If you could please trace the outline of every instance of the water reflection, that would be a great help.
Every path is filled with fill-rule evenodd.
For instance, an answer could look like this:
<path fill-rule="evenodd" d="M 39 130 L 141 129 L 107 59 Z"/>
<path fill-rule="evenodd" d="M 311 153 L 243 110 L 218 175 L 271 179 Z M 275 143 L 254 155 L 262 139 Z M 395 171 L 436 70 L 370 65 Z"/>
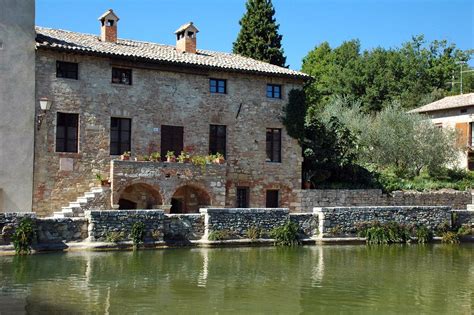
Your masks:
<path fill-rule="evenodd" d="M 39 255 L 23 257 L 0 257 L 0 313 L 76 312 L 117 313 L 137 312 L 192 313 L 233 313 L 336 313 L 341 311 L 371 313 L 471 313 L 474 276 L 472 262 L 474 245 L 457 246 L 319 246 L 291 248 L 185 249 L 127 252 L 99 252 Z"/>

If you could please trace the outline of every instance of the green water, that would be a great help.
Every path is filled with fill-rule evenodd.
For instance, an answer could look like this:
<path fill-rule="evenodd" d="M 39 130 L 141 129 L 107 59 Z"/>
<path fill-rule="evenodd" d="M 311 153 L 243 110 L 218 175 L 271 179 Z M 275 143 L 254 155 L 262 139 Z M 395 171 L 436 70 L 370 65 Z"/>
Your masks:
<path fill-rule="evenodd" d="M 145 250 L 134 252 L 94 252 L 34 255 L 25 257 L 0 257 L 0 314 L 77 312 L 114 313 L 223 314 L 228 313 L 247 314 L 251 313 L 280 314 L 318 313 L 322 314 L 347 313 L 370 314 L 469 314 L 473 313 L 474 266 L 473 262 L 474 244 L 461 245 L 347 246 L 312 246 L 293 248 L 246 248 Z"/>

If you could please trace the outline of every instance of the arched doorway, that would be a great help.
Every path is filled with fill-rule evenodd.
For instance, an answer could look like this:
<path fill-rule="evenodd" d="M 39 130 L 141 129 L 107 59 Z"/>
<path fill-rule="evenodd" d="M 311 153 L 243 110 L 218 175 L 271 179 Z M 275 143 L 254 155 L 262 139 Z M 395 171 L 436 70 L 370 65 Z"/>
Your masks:
<path fill-rule="evenodd" d="M 203 189 L 189 185 L 178 188 L 172 197 L 171 202 L 171 206 L 170 213 L 198 213 L 200 208 L 208 206 L 211 204 L 211 199 L 208 193 Z"/>
<path fill-rule="evenodd" d="M 151 186 L 147 184 L 141 183 L 136 183 L 138 184 L 133 184 L 125 188 L 120 195 L 118 205 L 119 203 L 119 209 L 154 209 L 158 207 L 156 206 L 162 205 L 162 199 L 160 193 L 156 189 Z"/>

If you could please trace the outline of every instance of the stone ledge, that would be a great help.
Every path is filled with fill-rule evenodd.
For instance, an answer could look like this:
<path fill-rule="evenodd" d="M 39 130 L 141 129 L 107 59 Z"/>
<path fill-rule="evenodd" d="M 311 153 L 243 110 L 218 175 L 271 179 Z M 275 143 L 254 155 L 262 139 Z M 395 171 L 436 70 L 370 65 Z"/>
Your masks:
<path fill-rule="evenodd" d="M 199 213 L 225 213 L 223 214 L 230 213 L 240 213 L 244 214 L 263 213 L 274 213 L 278 212 L 289 213 L 289 209 L 287 208 L 201 208 Z"/>

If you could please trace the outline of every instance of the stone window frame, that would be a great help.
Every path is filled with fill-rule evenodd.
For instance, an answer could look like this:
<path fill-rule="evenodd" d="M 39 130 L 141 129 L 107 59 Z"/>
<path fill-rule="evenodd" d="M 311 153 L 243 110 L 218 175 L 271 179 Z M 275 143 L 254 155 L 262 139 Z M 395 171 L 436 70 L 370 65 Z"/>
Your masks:
<path fill-rule="evenodd" d="M 56 60 L 56 78 L 70 79 L 75 80 L 79 80 L 79 63 L 60 60 Z M 72 67 L 76 69 L 66 69 L 60 70 L 61 66 L 63 66 L 67 68 L 71 68 Z"/>
<path fill-rule="evenodd" d="M 243 208 L 241 209 L 249 208 L 250 206 L 250 187 L 248 186 L 236 186 L 236 195 L 235 204 L 236 208 Z M 241 207 L 239 204 L 239 190 L 241 191 L 245 191 L 246 193 L 246 199 L 245 201 L 246 205 L 245 207 Z"/>
<path fill-rule="evenodd" d="M 269 99 L 281 100 L 283 97 L 283 86 L 280 84 L 267 83 L 266 90 L 266 97 Z M 278 96 L 274 96 L 276 95 L 275 88 L 277 88 L 279 89 L 278 93 Z M 270 87 L 270 91 L 269 89 Z"/>
<path fill-rule="evenodd" d="M 125 86 L 131 86 L 133 83 L 133 72 L 131 68 L 119 67 L 112 66 L 111 73 L 111 83 L 114 84 Z M 123 74 L 125 74 L 128 73 L 129 75 L 129 81 L 127 82 L 122 80 L 124 79 Z M 122 77 L 116 78 L 114 76 L 114 75 L 118 75 L 117 74 L 121 75 Z M 114 82 L 114 78 L 115 78 L 115 81 Z"/>
<path fill-rule="evenodd" d="M 129 140 L 129 146 L 130 146 L 128 151 L 132 152 L 132 142 L 133 120 L 131 117 L 111 116 L 109 122 L 110 123 L 109 128 L 109 155 L 112 156 L 119 156 L 124 153 L 124 152 L 117 154 L 112 154 L 111 150 L 111 146 L 112 138 L 111 140 L 112 128 L 112 119 L 126 119 L 130 121 Z"/>
<path fill-rule="evenodd" d="M 81 152 L 80 144 L 81 122 L 81 117 L 80 113 L 76 112 L 68 111 L 57 110 L 55 114 L 54 125 L 54 147 L 55 153 L 64 154 L 70 154 L 72 155 L 77 154 Z M 58 151 L 57 148 L 57 136 L 58 118 L 58 114 L 73 114 L 77 115 L 77 136 L 76 151 Z"/>
<path fill-rule="evenodd" d="M 268 208 L 279 208 L 281 203 L 281 194 L 279 189 L 267 189 L 265 193 L 265 207 Z M 269 197 L 270 197 L 269 193 L 276 193 L 276 205 L 269 205 Z M 275 197 L 274 195 L 273 197 Z"/>
<path fill-rule="evenodd" d="M 211 78 L 209 78 L 209 90 L 210 94 L 215 95 L 223 95 L 228 94 L 227 85 L 227 79 Z M 222 92 L 219 92 L 219 83 L 222 82 L 223 84 L 223 88 L 224 88 Z M 215 85 L 215 89 L 213 92 L 213 86 L 212 82 L 216 82 Z"/>
<path fill-rule="evenodd" d="M 220 127 L 224 127 L 225 135 L 224 134 L 223 148 L 224 152 L 218 152 L 221 153 L 224 157 L 224 159 L 227 155 L 227 125 L 219 124 L 210 124 L 209 127 L 209 151 L 208 149 L 209 154 L 216 154 L 217 152 L 217 144 L 222 137 L 219 137 L 217 128 L 218 129 Z M 216 140 L 216 146 L 214 151 L 214 147 L 211 143 L 212 138 Z M 212 134 L 212 129 L 213 127 L 217 127 L 215 133 L 215 135 Z"/>
<path fill-rule="evenodd" d="M 282 128 L 266 128 L 266 133 L 265 131 L 266 139 L 265 143 L 266 145 L 266 157 L 265 161 L 268 163 L 281 163 L 282 161 Z M 275 131 L 278 131 L 279 136 L 277 141 L 275 141 L 274 137 Z M 278 153 L 275 157 L 275 143 L 278 143 Z M 271 139 L 269 139 L 269 134 L 271 135 Z"/>

